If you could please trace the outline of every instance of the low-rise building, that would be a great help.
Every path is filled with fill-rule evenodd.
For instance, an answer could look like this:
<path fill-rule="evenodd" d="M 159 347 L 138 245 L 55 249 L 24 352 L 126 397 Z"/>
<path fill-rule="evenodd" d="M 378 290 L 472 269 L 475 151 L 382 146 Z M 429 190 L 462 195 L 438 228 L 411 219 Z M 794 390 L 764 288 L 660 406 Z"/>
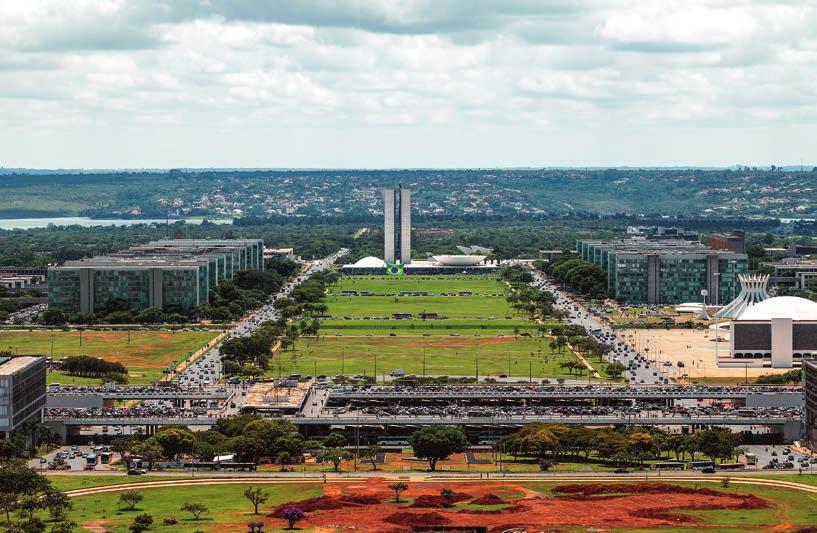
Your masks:
<path fill-rule="evenodd" d="M 817 290 L 817 259 L 791 258 L 784 258 L 778 261 L 765 263 L 762 265 L 772 269 L 770 280 L 773 284 L 789 287 L 804 289 Z"/>

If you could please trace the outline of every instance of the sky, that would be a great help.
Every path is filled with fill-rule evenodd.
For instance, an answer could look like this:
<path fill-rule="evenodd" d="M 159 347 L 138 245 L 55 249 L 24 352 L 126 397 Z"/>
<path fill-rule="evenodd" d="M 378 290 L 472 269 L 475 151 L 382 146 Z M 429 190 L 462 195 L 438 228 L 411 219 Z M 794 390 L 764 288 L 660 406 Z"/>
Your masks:
<path fill-rule="evenodd" d="M 817 124 L 817 3 L 813 0 L 764 1 L 732 0 L 541 0 L 346 0 L 0 0 L 0 167 L 59 168 L 281 167 L 344 168 L 696 165 L 700 166 L 813 164 Z"/>

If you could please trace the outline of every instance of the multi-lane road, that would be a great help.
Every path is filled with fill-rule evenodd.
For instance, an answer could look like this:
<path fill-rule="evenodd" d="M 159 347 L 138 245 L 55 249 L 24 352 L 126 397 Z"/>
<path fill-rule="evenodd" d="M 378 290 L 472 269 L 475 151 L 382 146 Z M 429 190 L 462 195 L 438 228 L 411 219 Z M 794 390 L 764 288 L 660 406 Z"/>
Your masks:
<path fill-rule="evenodd" d="M 627 381 L 633 384 L 657 384 L 668 383 L 668 379 L 642 355 L 629 346 L 604 324 L 600 322 L 582 305 L 560 289 L 543 274 L 535 269 L 531 269 L 534 280 L 530 285 L 553 295 L 556 301 L 554 308 L 563 311 L 567 314 L 567 323 L 584 326 L 591 336 L 600 342 L 610 345 L 612 349 L 607 357 L 609 361 L 622 363 L 627 369 L 623 376 Z"/>
<path fill-rule="evenodd" d="M 316 273 L 330 268 L 338 258 L 348 253 L 348 249 L 342 249 L 334 254 L 322 259 L 307 263 L 306 268 L 283 286 L 279 292 L 269 298 L 266 304 L 250 313 L 227 332 L 226 338 L 248 336 L 265 322 L 275 321 L 280 318 L 279 311 L 273 307 L 275 300 L 288 296 L 294 288 Z M 218 344 L 203 355 L 193 364 L 177 376 L 176 381 L 183 386 L 208 387 L 217 384 L 222 377 L 223 373 L 221 357 Z"/>

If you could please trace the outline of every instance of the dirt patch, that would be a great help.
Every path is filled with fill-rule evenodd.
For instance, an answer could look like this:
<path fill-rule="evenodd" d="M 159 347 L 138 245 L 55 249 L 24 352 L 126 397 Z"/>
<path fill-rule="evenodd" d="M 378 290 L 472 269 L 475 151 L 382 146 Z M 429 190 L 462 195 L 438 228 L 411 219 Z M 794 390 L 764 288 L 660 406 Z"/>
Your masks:
<path fill-rule="evenodd" d="M 386 516 L 383 520 L 386 522 L 403 526 L 425 526 L 442 525 L 450 523 L 450 520 L 438 512 L 419 512 L 399 511 Z"/>
<path fill-rule="evenodd" d="M 351 528 L 369 531 L 408 533 L 414 525 L 447 525 L 461 527 L 483 526 L 494 533 L 521 527 L 531 531 L 554 531 L 559 528 L 643 529 L 706 525 L 703 520 L 682 515 L 682 510 L 757 509 L 769 506 L 766 501 L 753 495 L 657 483 L 641 484 L 613 484 L 563 485 L 555 488 L 556 497 L 546 497 L 524 485 L 507 482 L 411 483 L 403 496 L 414 501 L 411 505 L 393 503 L 393 494 L 387 487 L 389 480 L 372 479 L 365 482 L 329 485 L 325 489 L 332 495 L 292 503 L 306 510 L 312 510 L 299 526 L 306 529 L 334 528 L 340 530 Z M 477 509 L 445 508 L 439 492 L 443 489 L 453 490 L 457 501 L 468 501 L 476 505 L 508 505 L 500 509 Z M 273 521 L 273 527 L 284 523 Z"/>
<path fill-rule="evenodd" d="M 470 503 L 473 505 L 500 505 L 506 502 L 501 498 L 495 494 L 489 493 L 479 498 L 475 499 Z"/>
<path fill-rule="evenodd" d="M 417 497 L 410 507 L 415 508 L 444 508 L 451 504 L 472 499 L 472 495 L 460 492 L 454 494 L 452 498 L 448 500 L 439 495 L 422 495 Z"/>

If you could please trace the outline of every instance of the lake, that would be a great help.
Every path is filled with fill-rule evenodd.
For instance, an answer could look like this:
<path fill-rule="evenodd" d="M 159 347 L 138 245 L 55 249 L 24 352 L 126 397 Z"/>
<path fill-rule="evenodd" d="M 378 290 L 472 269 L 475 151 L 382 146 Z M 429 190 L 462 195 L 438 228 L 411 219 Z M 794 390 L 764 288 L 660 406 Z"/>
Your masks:
<path fill-rule="evenodd" d="M 166 219 L 94 219 L 87 217 L 52 217 L 48 218 L 30 218 L 0 219 L 0 230 L 43 228 L 51 224 L 58 226 L 78 225 L 86 227 L 99 226 L 129 226 L 139 224 L 164 224 Z M 232 224 L 232 219 L 206 219 L 210 222 L 217 224 Z M 204 219 L 182 219 L 186 224 L 201 224 Z M 171 224 L 179 220 L 170 219 Z"/>

